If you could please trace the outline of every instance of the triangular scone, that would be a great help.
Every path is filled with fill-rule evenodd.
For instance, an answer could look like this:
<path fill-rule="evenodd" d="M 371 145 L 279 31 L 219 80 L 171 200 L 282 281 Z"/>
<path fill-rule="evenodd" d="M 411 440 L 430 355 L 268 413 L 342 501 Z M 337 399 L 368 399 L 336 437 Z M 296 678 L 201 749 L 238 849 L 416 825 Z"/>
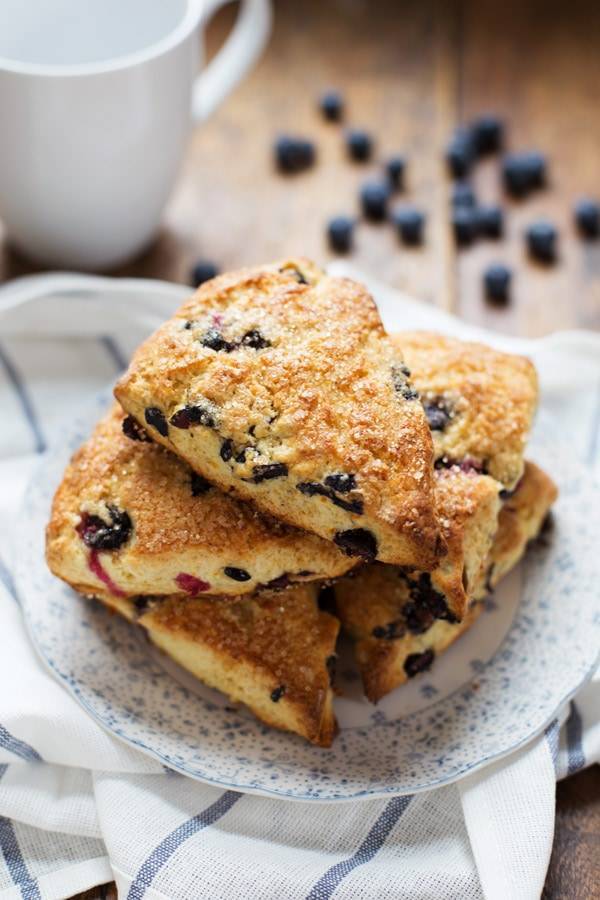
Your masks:
<path fill-rule="evenodd" d="M 524 357 L 500 352 L 482 344 L 467 342 L 430 332 L 402 332 L 392 337 L 403 354 L 411 375 L 412 384 L 419 393 L 431 426 L 437 466 L 458 464 L 466 468 L 473 467 L 494 477 L 506 489 L 513 489 L 523 472 L 523 455 L 537 401 L 537 376 L 533 364 Z"/>
<path fill-rule="evenodd" d="M 315 535 L 282 524 L 222 492 L 194 473 L 184 462 L 158 444 L 144 440 L 145 434 L 116 407 L 99 422 L 90 438 L 73 457 L 55 497 L 47 533 L 47 560 L 52 572 L 83 593 L 93 593 L 105 586 L 118 596 L 173 593 L 235 595 L 249 593 L 263 586 L 284 587 L 291 583 L 334 577 L 345 573 L 355 562 L 333 544 Z"/>
<path fill-rule="evenodd" d="M 226 694 L 234 701 L 243 703 L 259 718 L 270 726 L 295 733 L 322 747 L 330 746 L 337 730 L 333 707 L 333 691 L 331 685 L 335 669 L 335 645 L 340 623 L 336 618 L 319 610 L 316 600 L 317 587 L 304 584 L 279 593 L 265 592 L 259 595 L 228 598 L 139 597 L 134 600 L 99 594 L 98 599 L 143 627 L 154 644 L 180 665 L 206 684 Z"/>
<path fill-rule="evenodd" d="M 374 703 L 411 677 L 430 667 L 436 657 L 471 625 L 480 612 L 481 603 L 474 603 L 459 624 L 432 618 L 411 595 L 406 577 L 398 568 L 378 564 L 364 567 L 355 576 L 341 579 L 335 586 L 336 608 L 343 626 L 355 642 L 355 654 L 367 697 Z M 513 496 L 505 502 L 505 509 L 500 513 L 498 530 L 488 557 L 480 569 L 480 575 L 472 580 L 472 600 L 481 599 L 500 577 L 516 564 L 522 556 L 529 541 L 538 533 L 556 495 L 556 490 L 551 480 L 535 464 L 527 463 L 524 474 Z"/>
<path fill-rule="evenodd" d="M 386 337 L 375 303 L 363 286 L 347 279 L 329 277 L 306 260 L 291 260 L 225 275 L 204 284 L 182 308 L 138 349 L 127 373 L 114 390 L 121 405 L 159 441 L 183 458 L 201 475 L 282 520 L 332 540 L 349 555 L 431 569 L 443 551 L 434 509 L 432 440 L 424 411 L 407 379 L 400 350 Z"/>

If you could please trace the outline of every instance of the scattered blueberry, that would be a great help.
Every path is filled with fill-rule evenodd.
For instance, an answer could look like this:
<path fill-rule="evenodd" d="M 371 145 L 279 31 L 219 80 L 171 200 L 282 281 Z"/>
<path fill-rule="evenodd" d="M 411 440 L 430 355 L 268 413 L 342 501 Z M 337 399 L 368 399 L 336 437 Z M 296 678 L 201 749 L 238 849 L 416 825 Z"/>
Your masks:
<path fill-rule="evenodd" d="M 153 427 L 164 437 L 168 436 L 169 427 L 166 418 L 160 409 L 156 407 L 149 407 L 145 409 L 145 420 L 147 424 Z"/>
<path fill-rule="evenodd" d="M 389 197 L 389 189 L 387 185 L 383 183 L 374 181 L 368 181 L 362 187 L 360 193 L 360 199 L 362 211 L 367 220 L 380 222 L 385 220 L 387 213 L 387 205 Z"/>
<path fill-rule="evenodd" d="M 129 514 L 120 510 L 115 505 L 106 505 L 110 519 L 109 524 L 99 516 L 86 513 L 82 514 L 77 530 L 84 543 L 89 547 L 95 550 L 116 550 L 129 540 L 133 526 Z"/>
<path fill-rule="evenodd" d="M 334 536 L 334 543 L 341 548 L 346 555 L 360 557 L 364 559 L 371 560 L 376 559 L 378 547 L 375 536 L 369 531 L 365 529 L 359 528 L 338 532 Z"/>
<path fill-rule="evenodd" d="M 484 114 L 476 119 L 472 125 L 472 131 L 476 152 L 480 155 L 498 152 L 502 147 L 504 135 L 504 123 L 498 116 L 491 114 Z"/>
<path fill-rule="evenodd" d="M 543 155 L 534 151 L 529 152 L 509 154 L 504 158 L 502 168 L 503 179 L 506 190 L 514 197 L 522 198 L 535 189 L 544 186 L 546 179 L 546 160 Z"/>
<path fill-rule="evenodd" d="M 492 264 L 484 271 L 484 285 L 487 298 L 493 302 L 502 304 L 508 302 L 512 274 L 509 268 L 503 264 Z"/>
<path fill-rule="evenodd" d="M 326 120 L 336 122 L 342 120 L 344 109 L 344 103 L 343 98 L 340 92 L 336 90 L 328 90 L 320 97 L 320 108 Z"/>
<path fill-rule="evenodd" d="M 452 224 L 454 235 L 456 242 L 459 246 L 469 246 L 477 236 L 477 218 L 475 210 L 464 206 L 454 208 L 452 215 Z"/>
<path fill-rule="evenodd" d="M 213 415 L 206 409 L 200 406 L 188 405 L 175 412 L 170 419 L 170 424 L 175 427 L 181 429 L 188 429 L 197 425 L 202 425 L 207 427 L 214 428 L 216 423 Z"/>
<path fill-rule="evenodd" d="M 326 476 L 325 481 L 326 485 L 338 493 L 347 493 L 356 489 L 356 479 L 354 474 L 342 473 L 338 473 Z"/>
<path fill-rule="evenodd" d="M 255 329 L 247 332 L 244 335 L 241 340 L 241 345 L 257 350 L 264 349 L 271 346 L 271 342 L 260 334 L 262 333 Z"/>
<path fill-rule="evenodd" d="M 389 181 L 392 187 L 397 190 L 402 190 L 404 186 L 404 177 L 406 166 L 406 158 L 400 155 L 395 155 L 387 160 L 385 167 Z"/>
<path fill-rule="evenodd" d="M 354 220 L 346 216 L 337 216 L 330 220 L 327 230 L 329 245 L 334 252 L 341 253 L 345 253 L 350 251 L 352 247 L 354 226 Z"/>
<path fill-rule="evenodd" d="M 231 567 L 224 567 L 224 574 L 228 577 L 235 581 L 240 582 L 245 582 L 250 580 L 251 576 L 249 572 L 243 568 Z"/>
<path fill-rule="evenodd" d="M 585 198 L 578 201 L 574 208 L 574 215 L 577 226 L 581 234 L 587 238 L 597 238 L 600 234 L 600 203 L 591 199 Z"/>
<path fill-rule="evenodd" d="M 493 205 L 480 207 L 476 211 L 476 215 L 478 230 L 480 234 L 486 237 L 496 239 L 502 236 L 504 228 L 504 219 L 502 207 Z"/>
<path fill-rule="evenodd" d="M 409 207 L 405 206 L 395 210 L 392 217 L 394 223 L 403 242 L 409 245 L 417 245 L 422 243 L 423 237 L 423 231 L 425 220 L 424 214 L 414 207 Z"/>
<path fill-rule="evenodd" d="M 446 427 L 451 419 L 451 414 L 446 401 L 442 398 L 438 398 L 424 403 L 424 411 L 430 427 L 431 431 L 444 431 Z"/>
<path fill-rule="evenodd" d="M 131 440 L 142 442 L 152 442 L 152 438 L 148 434 L 145 429 L 141 426 L 133 416 L 127 415 L 122 422 L 122 431 Z"/>
<path fill-rule="evenodd" d="M 413 677 L 420 673 L 429 669 L 434 661 L 434 651 L 430 649 L 421 653 L 411 654 L 405 659 L 404 668 L 408 677 Z"/>
<path fill-rule="evenodd" d="M 276 166 L 282 172 L 288 174 L 297 173 L 305 170 L 313 165 L 315 158 L 315 149 L 314 144 L 310 141 L 302 138 L 287 136 L 281 136 L 276 140 L 274 149 Z"/>
<path fill-rule="evenodd" d="M 544 186 L 546 182 L 547 172 L 547 161 L 544 155 L 536 151 L 529 151 L 522 155 L 523 161 L 529 173 L 531 184 L 533 188 L 540 188 Z"/>
<path fill-rule="evenodd" d="M 229 438 L 224 440 L 221 447 L 220 452 L 221 459 L 225 462 L 227 462 L 231 460 L 233 456 L 233 441 Z"/>
<path fill-rule="evenodd" d="M 191 492 L 193 497 L 201 496 L 208 492 L 212 486 L 211 483 L 198 473 L 192 472 L 191 475 Z"/>
<path fill-rule="evenodd" d="M 194 287 L 198 287 L 202 284 L 216 277 L 219 273 L 218 267 L 212 262 L 205 260 L 199 260 L 194 266 L 192 270 L 191 277 L 192 283 Z"/>
<path fill-rule="evenodd" d="M 270 698 L 273 702 L 278 702 L 282 698 L 285 693 L 286 689 L 285 685 L 280 685 L 274 689 L 271 693 Z"/>
<path fill-rule="evenodd" d="M 226 352 L 231 352 L 237 348 L 235 344 L 224 339 L 223 335 L 216 328 L 210 328 L 199 339 L 201 345 L 217 352 L 223 351 Z"/>
<path fill-rule="evenodd" d="M 364 162 L 370 159 L 373 149 L 373 143 L 370 135 L 365 131 L 361 129 L 349 129 L 346 134 L 346 143 L 349 155 L 355 161 Z"/>
<path fill-rule="evenodd" d="M 252 481 L 256 484 L 260 483 L 266 480 L 270 480 L 281 477 L 287 476 L 288 472 L 288 468 L 286 464 L 280 463 L 271 463 L 269 464 L 263 464 L 255 465 L 253 469 Z"/>
<path fill-rule="evenodd" d="M 471 133 L 465 129 L 458 129 L 449 143 L 446 148 L 446 159 L 450 172 L 454 178 L 465 178 L 470 172 L 474 159 L 474 147 Z"/>
<path fill-rule="evenodd" d="M 372 636 L 378 639 L 389 640 L 393 640 L 401 638 L 405 633 L 405 629 L 402 622 L 400 620 L 396 620 L 390 622 L 383 626 L 375 626 L 372 630 Z"/>
<path fill-rule="evenodd" d="M 551 222 L 541 221 L 533 224 L 527 229 L 526 236 L 527 244 L 530 255 L 534 258 L 545 263 L 550 263 L 554 261 L 556 257 L 556 250 L 557 230 Z"/>
<path fill-rule="evenodd" d="M 476 204 L 476 199 L 474 191 L 470 183 L 465 181 L 458 181 L 453 185 L 451 197 L 451 202 L 453 207 L 474 207 Z"/>

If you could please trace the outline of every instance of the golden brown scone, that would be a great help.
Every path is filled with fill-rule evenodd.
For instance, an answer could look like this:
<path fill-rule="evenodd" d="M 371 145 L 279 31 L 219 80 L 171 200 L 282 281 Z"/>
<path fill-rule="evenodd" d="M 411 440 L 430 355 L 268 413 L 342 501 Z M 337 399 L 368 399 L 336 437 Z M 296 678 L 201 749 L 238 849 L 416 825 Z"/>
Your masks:
<path fill-rule="evenodd" d="M 306 260 L 295 259 L 223 275 L 201 286 L 189 301 L 137 350 L 129 369 L 114 391 L 123 407 L 158 440 L 188 462 L 199 474 L 282 520 L 330 539 L 350 555 L 431 569 L 443 551 L 434 509 L 432 440 L 424 411 L 408 381 L 400 350 L 386 336 L 374 302 L 363 286 L 347 279 L 329 277 Z"/>
<path fill-rule="evenodd" d="M 301 585 L 280 593 L 270 592 L 221 600 L 215 598 L 141 597 L 134 601 L 99 592 L 98 599 L 144 628 L 152 641 L 173 660 L 206 684 L 226 694 L 234 701 L 243 703 L 260 719 L 272 727 L 293 732 L 322 747 L 330 746 L 337 730 L 333 707 L 332 681 L 335 668 L 335 645 L 340 623 L 333 616 L 319 610 L 316 600 L 317 590 L 314 585 Z"/>
<path fill-rule="evenodd" d="M 524 357 L 500 352 L 484 345 L 426 332 L 402 332 L 392 337 L 396 344 L 403 352 L 414 386 L 418 390 L 431 426 L 437 465 L 457 463 L 465 467 L 473 466 L 491 475 L 507 489 L 513 489 L 523 472 L 523 455 L 537 401 L 537 376 L 533 364 Z"/>
<path fill-rule="evenodd" d="M 481 604 L 474 603 L 459 624 L 433 617 L 433 606 L 426 593 L 424 598 L 417 592 L 411 592 L 407 574 L 397 567 L 374 564 L 342 579 L 335 586 L 336 609 L 343 626 L 355 642 L 355 654 L 367 697 L 373 702 L 431 665 L 435 657 L 461 635 L 478 616 Z M 506 501 L 499 517 L 499 528 L 488 556 L 480 568 L 480 575 L 471 580 L 471 599 L 480 599 L 522 556 L 528 543 L 538 532 L 550 506 L 556 497 L 556 490 L 550 479 L 534 463 L 527 463 L 524 474 L 513 497 Z"/>
<path fill-rule="evenodd" d="M 355 562 L 334 545 L 315 535 L 279 523 L 250 506 L 223 493 L 195 474 L 185 463 L 157 443 L 140 440 L 145 434 L 132 428 L 132 421 L 125 421 L 125 428 L 136 440 L 123 433 L 124 414 L 117 405 L 99 422 L 90 438 L 73 457 L 55 497 L 47 533 L 47 560 L 52 572 L 83 593 L 93 593 L 104 586 L 121 596 L 144 594 L 203 593 L 233 595 L 252 592 L 264 585 L 283 587 L 293 582 L 332 577 L 345 573 Z"/>
<path fill-rule="evenodd" d="M 499 517 L 499 526 L 486 567 L 485 585 L 479 587 L 475 594 L 480 597 L 495 587 L 502 578 L 519 562 L 525 551 L 528 543 L 538 535 L 544 524 L 550 509 L 558 495 L 558 490 L 554 482 L 541 468 L 531 461 L 526 461 L 524 473 L 515 492 L 504 501 Z"/>

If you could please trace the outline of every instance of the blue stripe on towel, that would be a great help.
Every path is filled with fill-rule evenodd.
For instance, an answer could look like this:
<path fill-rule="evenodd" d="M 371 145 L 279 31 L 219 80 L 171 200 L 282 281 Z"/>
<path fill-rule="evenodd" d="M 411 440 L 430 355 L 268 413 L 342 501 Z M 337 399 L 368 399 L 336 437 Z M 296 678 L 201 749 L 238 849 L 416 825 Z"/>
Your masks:
<path fill-rule="evenodd" d="M 41 762 L 42 758 L 37 751 L 25 742 L 14 737 L 5 727 L 0 724 L 0 747 L 7 750 L 22 759 L 28 762 Z"/>
<path fill-rule="evenodd" d="M 558 776 L 559 737 L 560 729 L 558 719 L 554 719 L 547 727 L 544 733 L 547 741 L 556 775 Z"/>
<path fill-rule="evenodd" d="M 0 345 L 0 363 L 4 369 L 8 379 L 17 395 L 34 440 L 35 451 L 39 453 L 43 452 L 47 446 L 36 414 L 28 391 L 18 370 L 4 348 Z"/>
<path fill-rule="evenodd" d="M 115 365 L 118 371 L 124 371 L 127 367 L 128 363 L 116 341 L 112 336 L 106 335 L 100 338 L 100 342 L 105 348 Z"/>
<path fill-rule="evenodd" d="M 570 713 L 565 726 L 566 732 L 568 767 L 568 776 L 574 773 L 585 767 L 585 760 L 582 743 L 583 729 L 582 719 L 576 704 L 572 700 L 571 705 Z"/>
<path fill-rule="evenodd" d="M 592 416 L 590 438 L 590 442 L 588 452 L 588 461 L 592 466 L 596 463 L 600 454 L 600 380 L 597 386 L 594 411 Z"/>
<path fill-rule="evenodd" d="M 41 900 L 41 895 L 37 881 L 31 877 L 19 846 L 14 827 L 11 821 L 4 817 L 0 817 L 0 849 L 13 882 L 20 889 L 23 900 Z"/>
<path fill-rule="evenodd" d="M 140 900 L 160 870 L 169 860 L 181 844 L 199 831 L 213 824 L 228 812 L 231 807 L 244 795 L 231 791 L 226 791 L 216 802 L 200 813 L 185 822 L 169 834 L 152 852 L 141 866 L 131 885 L 126 900 Z"/>
<path fill-rule="evenodd" d="M 412 795 L 395 797 L 387 804 L 362 843 L 354 855 L 334 865 L 324 873 L 308 894 L 307 900 L 329 900 L 341 882 L 353 869 L 370 861 L 379 851 L 385 842 L 395 824 L 403 814 L 412 800 Z"/>

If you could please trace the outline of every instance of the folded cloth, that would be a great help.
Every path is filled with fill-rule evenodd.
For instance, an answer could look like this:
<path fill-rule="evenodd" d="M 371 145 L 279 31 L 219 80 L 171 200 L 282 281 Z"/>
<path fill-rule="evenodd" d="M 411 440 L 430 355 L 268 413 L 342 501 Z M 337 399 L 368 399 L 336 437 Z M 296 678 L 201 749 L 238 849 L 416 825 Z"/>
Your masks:
<path fill-rule="evenodd" d="M 0 628 L 2 634 L 0 712 L 0 898 L 62 898 L 115 878 L 122 898 L 243 898 L 247 900 L 378 898 L 535 898 L 541 893 L 552 844 L 556 780 L 600 760 L 600 681 L 589 683 L 540 737 L 524 749 L 451 786 L 415 796 L 339 804 L 306 804 L 244 795 L 196 783 L 170 771 L 104 732 L 46 672 L 27 640 L 12 581 L 14 520 L 25 484 L 40 455 L 55 439 L 68 412 L 84 404 L 121 370 L 134 345 L 180 303 L 187 289 L 171 285 L 53 275 L 23 279 L 0 288 L 0 408 L 4 412 L 0 439 Z M 555 416 L 575 453 L 600 474 L 600 338 L 580 331 L 531 342 L 489 335 L 381 286 L 371 285 L 388 327 L 426 328 L 490 342 L 501 349 L 532 354 L 540 372 L 543 415 Z"/>

